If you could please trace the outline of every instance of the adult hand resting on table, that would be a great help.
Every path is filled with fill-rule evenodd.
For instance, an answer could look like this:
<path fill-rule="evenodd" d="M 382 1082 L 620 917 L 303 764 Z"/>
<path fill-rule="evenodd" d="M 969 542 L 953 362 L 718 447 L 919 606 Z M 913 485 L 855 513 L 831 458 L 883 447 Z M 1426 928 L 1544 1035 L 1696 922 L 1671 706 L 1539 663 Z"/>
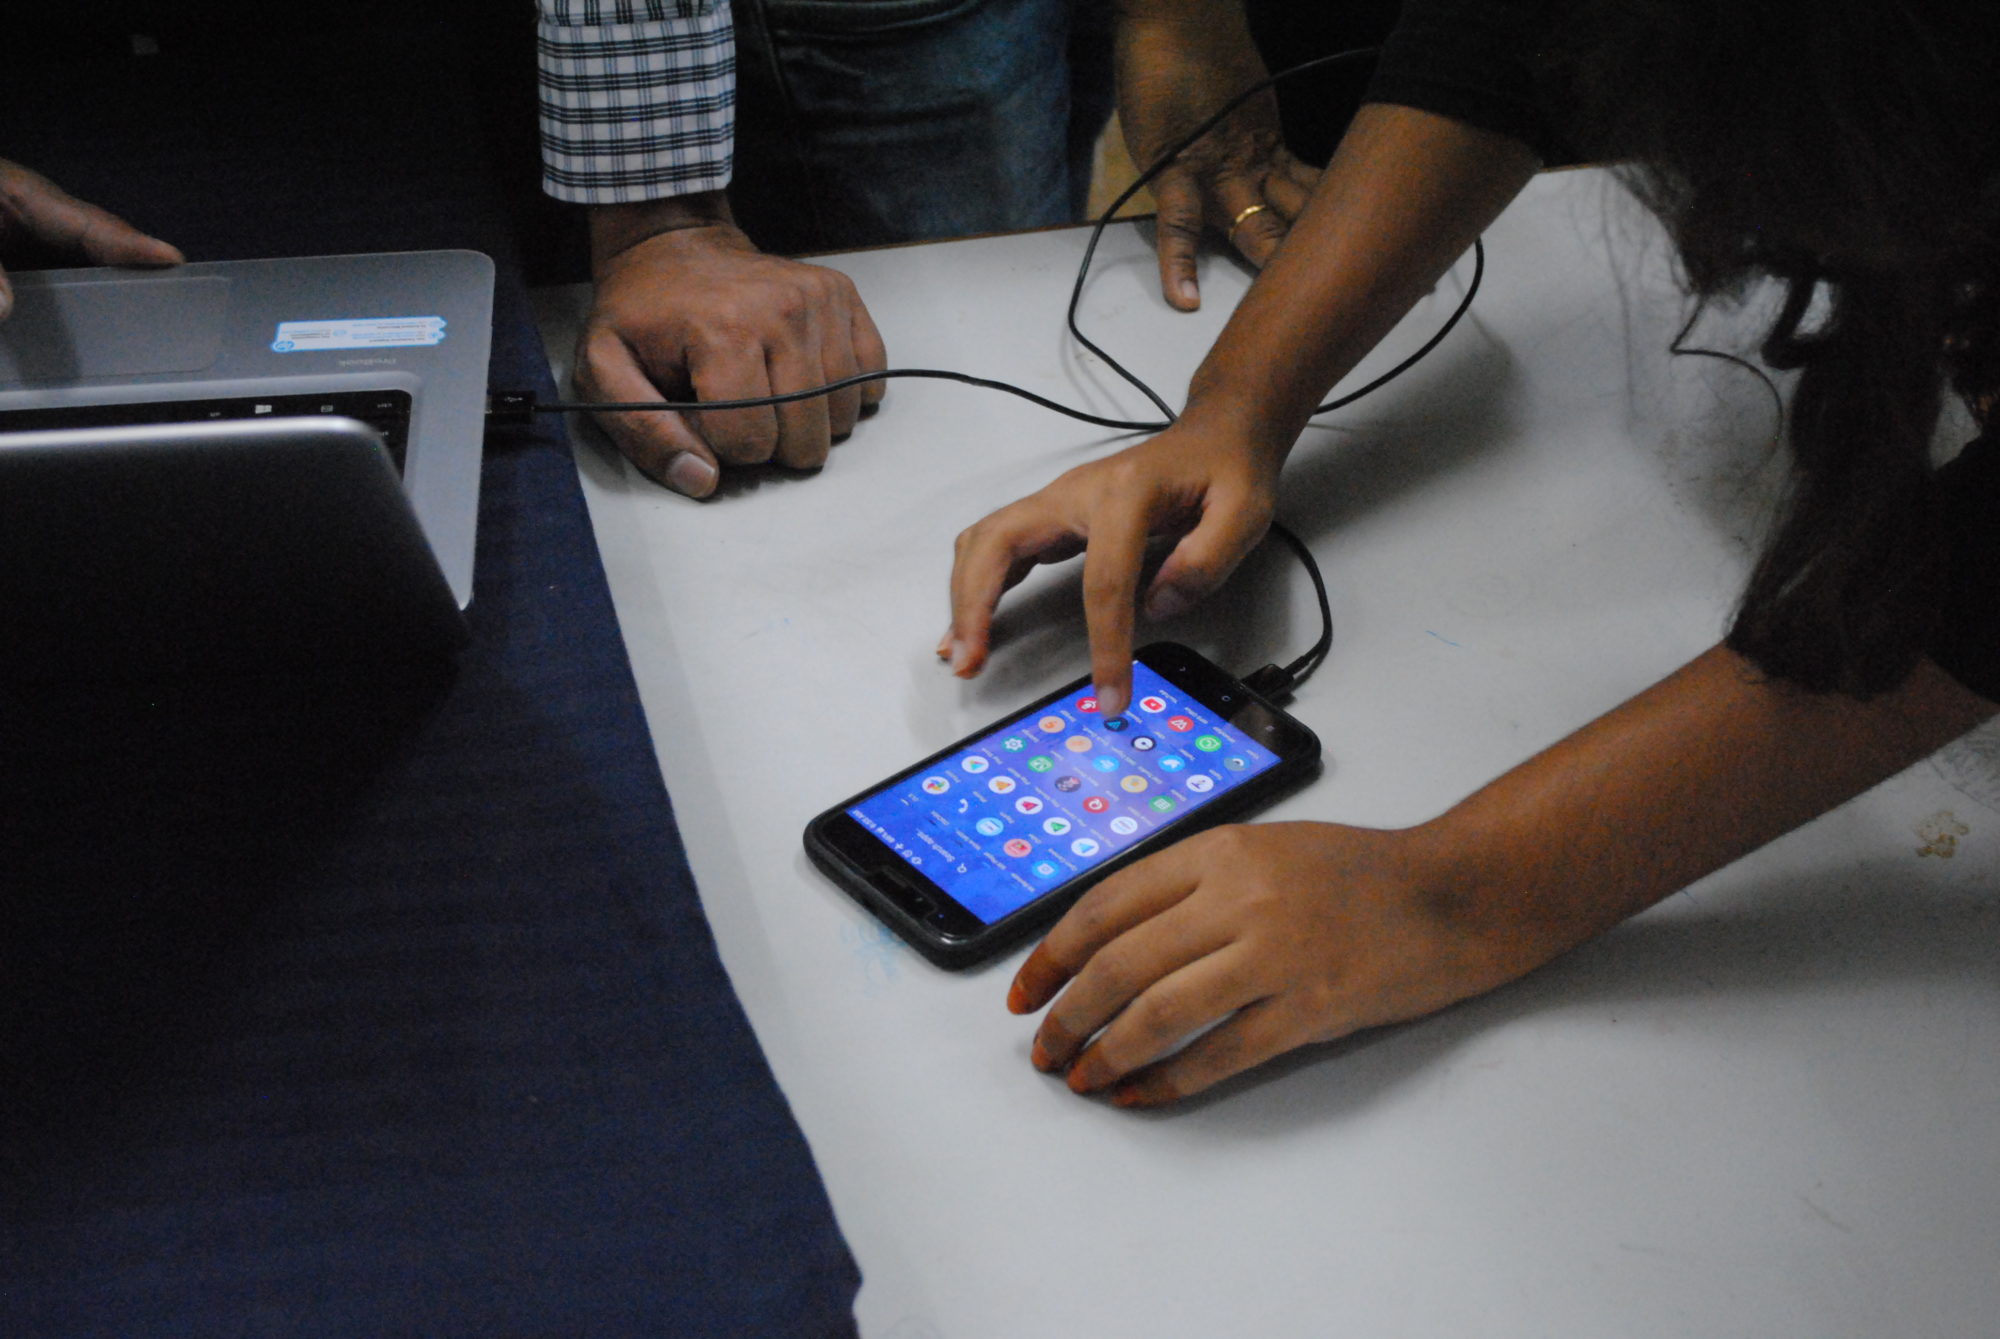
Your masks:
<path fill-rule="evenodd" d="M 1221 235 L 1253 266 L 1267 264 L 1305 203 L 1320 172 L 1292 156 L 1283 145 L 1275 96 L 1267 89 L 1194 144 L 1150 183 L 1157 209 L 1158 257 L 1163 297 L 1181 310 L 1200 306 L 1195 254 L 1206 227 Z M 1249 33 L 1241 0 L 1121 0 L 1115 36 L 1115 63 L 1120 125 L 1132 160 L 1141 170 L 1228 100 L 1268 76 Z"/>
<path fill-rule="evenodd" d="M 89 263 L 104 265 L 162 266 L 181 263 L 185 258 L 175 246 L 144 233 L 122 219 L 94 205 L 75 199 L 40 174 L 13 162 L 0 159 L 0 254 L 15 243 L 33 243 L 71 252 Z M 4 270 L 0 268 L 0 320 L 12 312 L 13 294 Z"/>
<path fill-rule="evenodd" d="M 803 389 L 887 366 L 884 343 L 850 279 L 831 269 L 765 255 L 735 226 L 720 192 L 634 204 L 592 207 L 590 217 L 595 295 L 577 346 L 574 381 L 583 397 L 614 402 L 747 399 Z M 631 461 L 654 480 L 694 498 L 713 492 L 724 466 L 774 462 L 794 468 L 812 469 L 825 463 L 832 443 L 850 434 L 863 408 L 881 400 L 883 382 L 873 382 L 825 396 L 772 407 L 683 414 L 663 411 L 598 414 L 597 420 Z"/>

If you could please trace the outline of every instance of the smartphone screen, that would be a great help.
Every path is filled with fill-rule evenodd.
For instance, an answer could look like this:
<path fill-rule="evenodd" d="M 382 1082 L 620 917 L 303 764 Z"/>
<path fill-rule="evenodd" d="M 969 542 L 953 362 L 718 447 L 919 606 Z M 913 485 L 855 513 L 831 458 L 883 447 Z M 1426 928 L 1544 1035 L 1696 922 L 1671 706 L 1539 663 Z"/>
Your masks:
<path fill-rule="evenodd" d="M 1132 702 L 1125 714 L 1107 720 L 1087 687 L 1008 721 L 921 770 L 848 806 L 843 811 L 981 922 L 990 925 L 1107 861 L 1188 813 L 1214 802 L 1278 764 L 1278 755 L 1146 664 L 1135 662 Z"/>

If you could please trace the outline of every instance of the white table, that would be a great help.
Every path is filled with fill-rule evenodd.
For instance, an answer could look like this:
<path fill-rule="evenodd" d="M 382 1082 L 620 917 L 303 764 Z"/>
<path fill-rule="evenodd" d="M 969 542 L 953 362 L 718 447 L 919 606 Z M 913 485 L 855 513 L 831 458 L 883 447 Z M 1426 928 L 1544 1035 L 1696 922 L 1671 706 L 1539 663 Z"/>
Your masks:
<path fill-rule="evenodd" d="M 818 478 L 765 478 L 701 506 L 665 493 L 590 442 L 579 454 L 593 517 L 677 817 L 723 956 L 812 1146 L 863 1274 L 862 1331 L 886 1339 L 1052 1336 L 1856 1336 L 1990 1335 L 2000 1314 L 2000 773 L 1965 744 L 1701 884 L 1521 984 L 1422 1022 L 1291 1058 L 1168 1114 L 1133 1114 L 1077 1098 L 1027 1065 L 1032 1026 L 1001 1007 L 1016 954 L 987 970 L 947 975 L 908 952 L 806 863 L 798 834 L 814 812 L 1085 669 L 1074 569 L 1053 570 L 1012 596 L 993 668 L 965 686 L 934 664 L 953 534 L 1114 440 L 1007 397 L 947 384 L 900 382 Z M 1287 518 L 1313 543 L 1333 587 L 1335 650 L 1294 708 L 1326 742 L 1326 774 L 1271 814 L 1394 826 L 1418 821 L 1667 672 L 1718 637 L 1744 569 L 1769 464 L 1769 396 L 1738 368 L 1663 353 L 1679 314 L 1658 233 L 1598 173 L 1545 175 L 1491 232 L 1489 282 L 1467 323 L 1412 375 L 1308 434 L 1287 475 Z M 1071 402 L 1144 416 L 1145 406 L 1063 336 L 1059 315 L 1085 233 L 1063 231 L 843 255 L 898 363 L 1008 377 Z M 1202 314 L 1166 310 L 1140 226 L 1113 229 L 1086 300 L 1086 325 L 1174 401 L 1246 279 L 1229 261 L 1207 261 Z M 1318 630 L 1305 577 L 1275 550 L 1252 560 L 1216 606 L 1162 629 L 1244 669 L 1300 652 Z M 1414 346 L 1456 302 L 1469 261 L 1422 304 L 1369 367 Z M 579 295 L 555 293 L 544 314 L 560 354 Z M 1746 347 L 1755 321 L 1710 316 L 1709 343 Z"/>

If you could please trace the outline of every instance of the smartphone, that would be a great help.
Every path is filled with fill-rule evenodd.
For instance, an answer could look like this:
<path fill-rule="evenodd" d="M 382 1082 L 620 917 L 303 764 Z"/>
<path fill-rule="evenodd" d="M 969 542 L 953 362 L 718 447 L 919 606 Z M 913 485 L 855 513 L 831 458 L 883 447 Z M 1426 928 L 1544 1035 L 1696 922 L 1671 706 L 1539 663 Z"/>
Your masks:
<path fill-rule="evenodd" d="M 970 967 L 1051 922 L 1093 882 L 1202 828 L 1239 815 L 1308 778 L 1317 768 L 1321 748 L 1313 732 L 1189 648 L 1160 642 L 1137 652 L 1131 705 L 1121 717 L 1104 718 L 1086 676 L 826 811 L 807 825 L 805 850 L 820 868 L 926 957 L 946 968 Z"/>

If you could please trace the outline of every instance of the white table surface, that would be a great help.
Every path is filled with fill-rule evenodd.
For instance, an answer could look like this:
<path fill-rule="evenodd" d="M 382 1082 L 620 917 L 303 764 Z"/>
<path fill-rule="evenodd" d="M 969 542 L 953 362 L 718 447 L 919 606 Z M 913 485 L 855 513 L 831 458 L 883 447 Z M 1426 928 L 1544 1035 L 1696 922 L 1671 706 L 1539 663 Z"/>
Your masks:
<path fill-rule="evenodd" d="M 798 838 L 813 813 L 1086 669 L 1073 563 L 1011 596 L 992 669 L 967 686 L 935 665 L 953 535 L 977 517 L 1117 442 L 1009 397 L 949 384 L 901 382 L 816 478 L 765 476 L 702 505 L 665 493 L 580 431 L 584 486 L 675 812 L 723 957 L 812 1147 L 863 1274 L 862 1332 L 883 1339 L 1061 1336 L 1856 1336 L 1972 1336 L 2000 1329 L 2000 1033 L 2000 740 L 1974 737 L 1515 986 L 1422 1022 L 1294 1056 L 1167 1113 L 1133 1114 L 1073 1096 L 1026 1061 L 1033 1025 L 1002 1008 L 1017 952 L 988 969 L 948 975 L 904 948 L 807 864 Z M 1312 542 L 1333 588 L 1335 649 L 1294 706 L 1326 743 L 1326 773 L 1270 815 L 1395 826 L 1420 820 L 1674 668 L 1717 638 L 1742 575 L 1771 466 L 1769 396 L 1740 369 L 1663 352 L 1680 314 L 1658 233 L 1597 173 L 1545 175 L 1489 234 L 1489 280 L 1469 319 L 1419 370 L 1306 435 L 1287 473 L 1285 517 Z M 837 256 L 870 305 L 897 365 L 944 367 L 1013 379 L 1065 401 L 1144 416 L 1145 406 L 1061 333 L 1061 309 L 1086 233 L 1066 230 Z M 1142 227 L 1113 228 L 1086 299 L 1086 327 L 1173 400 L 1247 280 L 1228 260 L 1206 262 L 1203 313 L 1177 316 L 1161 303 Z M 1288 556 L 1267 551 L 1211 607 L 1160 628 L 1243 670 L 1302 651 L 1317 631 L 1307 581 Z M 1415 346 L 1456 301 L 1468 259 L 1367 366 Z M 544 293 L 545 327 L 562 362 L 580 294 Z M 1709 342 L 1742 348 L 1754 322 L 1706 317 Z"/>

